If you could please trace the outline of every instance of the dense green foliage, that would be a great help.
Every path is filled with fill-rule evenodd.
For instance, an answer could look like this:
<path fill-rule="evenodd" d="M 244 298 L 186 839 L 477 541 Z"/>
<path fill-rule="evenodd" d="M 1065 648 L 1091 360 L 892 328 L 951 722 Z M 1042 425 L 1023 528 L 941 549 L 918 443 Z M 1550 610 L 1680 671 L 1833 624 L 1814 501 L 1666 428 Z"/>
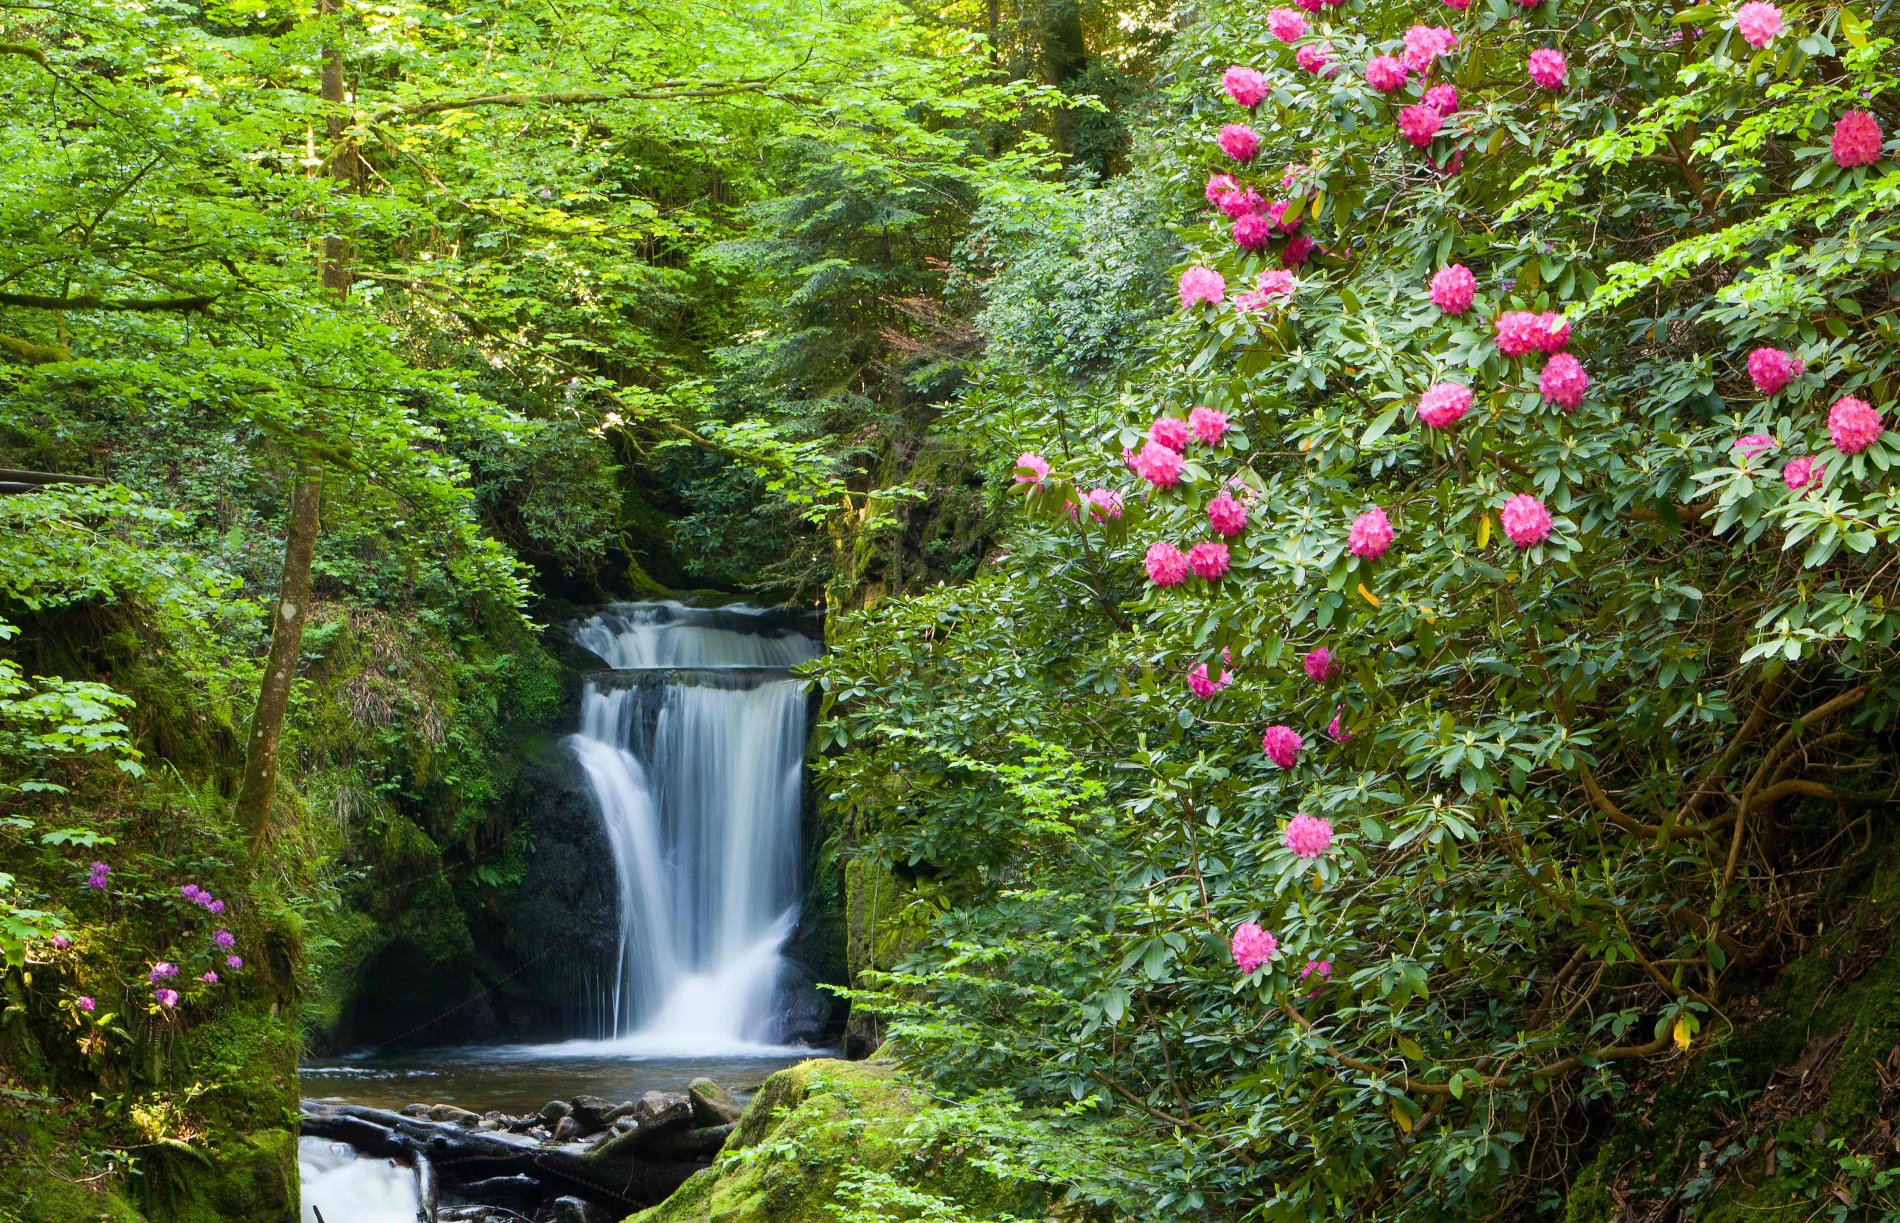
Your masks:
<path fill-rule="evenodd" d="M 1170 193 L 1184 259 L 1223 273 L 1229 300 L 1186 308 L 1153 294 L 1151 344 L 1095 382 L 1053 364 L 1036 328 L 1001 332 L 966 423 L 1007 491 L 1017 451 L 1041 451 L 1055 470 L 1025 497 L 1022 523 L 976 580 L 833 625 L 824 785 L 880 890 L 882 938 L 864 941 L 890 1035 L 953 1089 L 1011 1083 L 1031 1112 L 1089 1101 L 1088 1114 L 1048 1114 L 1045 1148 L 1098 1153 L 1072 1197 L 1130 1217 L 1453 1218 L 1553 1215 L 1609 1131 L 1626 1130 L 1572 1216 L 1722 1207 L 1874 1217 L 1893 1208 L 1877 1099 L 1841 1092 L 1819 1137 L 1781 1147 L 1766 1178 L 1734 1148 L 1713 1167 L 1693 1149 L 1760 1116 L 1761 1067 L 1711 1074 L 1652 1163 L 1634 1125 L 1654 1084 L 1729 1045 L 1799 1054 L 1801 1035 L 1737 1039 L 1754 1018 L 1803 1005 L 1798 992 L 1757 993 L 1868 896 L 1869 869 L 1892 857 L 1883 814 L 1893 789 L 1894 432 L 1849 456 L 1828 436 L 1829 407 L 1851 393 L 1893 422 L 1893 162 L 1838 169 L 1827 148 L 1834 119 L 1860 105 L 1891 129 L 1887 19 L 1859 9 L 1787 9 L 1788 31 L 1757 53 L 1723 10 L 1478 2 L 1462 13 L 1435 5 L 1347 5 L 1310 18 L 1342 62 L 1337 76 L 1308 74 L 1251 7 L 1204 5 L 1174 47 L 1173 112 L 1137 176 Z M 1201 194 L 1211 172 L 1291 205 L 1320 247 L 1291 294 L 1246 312 L 1232 298 L 1280 262 L 1281 237 L 1248 254 Z M 1456 82 L 1463 104 L 1425 149 L 1402 140 L 1395 121 L 1425 85 L 1383 97 L 1361 73 L 1421 21 L 1459 34 L 1432 80 Z M 1540 357 L 1501 354 L 1492 323 L 1510 310 L 1563 312 L 1592 383 L 1574 412 L 1539 395 Z M 1180 486 L 1150 489 L 1121 464 L 1153 419 L 1200 405 L 1229 414 L 1219 445 L 1190 442 Z M 1162 589 L 1142 573 L 1150 545 L 1218 540 L 1205 511 L 1222 490 L 1248 505 L 1226 576 Z M 1039 306 L 1059 328 L 1126 239 L 1105 225 L 1067 260 L 1059 236 L 1035 249 Z M 1226 64 L 1257 66 L 1270 89 L 1251 119 L 1262 148 L 1238 166 L 1214 145 L 1215 128 L 1250 118 L 1219 90 Z M 1469 385 L 1476 402 L 1455 429 L 1426 428 L 1414 405 L 1437 382 Z M 1743 360 L 1758 345 L 1789 350 L 1806 370 L 1778 394 L 1757 391 Z M 1498 516 L 1521 493 L 1555 517 L 1548 539 L 1515 547 Z M 1227 940 L 1246 921 L 1277 934 L 1277 955 L 1255 973 L 1238 971 Z M 1453 262 L 1476 273 L 1476 307 L 1442 314 L 1427 286 Z M 1348 551 L 1348 526 L 1379 505 L 1398 533 L 1379 560 Z M 1330 821 L 1331 846 L 1302 859 L 1282 839 L 1296 812 Z M 1524 65 L 1543 46 L 1568 56 L 1566 88 L 1534 87 Z M 1305 740 L 1294 768 L 1269 763 L 1260 736 L 1279 724 Z M 1068 507 L 1099 485 L 1122 494 L 1119 517 L 1075 516 Z M 1786 487 L 1782 464 L 1811 453 L 1828 473 L 1818 487 Z M 1204 700 L 1184 683 L 1195 666 L 1218 678 L 1227 657 L 1232 683 Z M 1877 1037 L 1838 1072 L 1866 1079 L 1891 1042 Z M 1022 319 L 1022 288 L 1004 283 L 991 317 Z M 1302 655 L 1325 646 L 1340 671 L 1310 679 Z M 1731 446 L 1752 433 L 1772 435 L 1765 455 Z"/>

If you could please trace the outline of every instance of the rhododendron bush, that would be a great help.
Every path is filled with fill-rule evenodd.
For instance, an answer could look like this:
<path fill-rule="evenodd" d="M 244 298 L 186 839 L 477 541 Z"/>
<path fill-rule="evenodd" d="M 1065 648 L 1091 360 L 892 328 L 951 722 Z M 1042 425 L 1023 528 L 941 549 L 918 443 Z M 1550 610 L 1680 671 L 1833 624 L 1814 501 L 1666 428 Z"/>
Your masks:
<path fill-rule="evenodd" d="M 935 879 L 877 1003 L 946 1083 L 1012 1083 L 1028 1104 L 1087 1103 L 1060 1124 L 1116 1131 L 1073 1192 L 1145 1217 L 1527 1217 L 1556 1208 L 1630 1098 L 1719 1052 L 1749 1000 L 1810 943 L 1868 861 L 1869 832 L 1897 784 L 1891 744 L 1900 508 L 1892 320 L 1900 290 L 1900 175 L 1883 140 L 1897 119 L 1891 22 L 1859 7 L 1666 9 L 1589 3 L 1352 3 L 1295 13 L 1231 4 L 1202 11 L 1175 48 L 1181 79 L 1148 171 L 1178 186 L 1176 281 L 1156 288 L 1155 342 L 1114 386 L 1057 386 L 1027 370 L 988 388 L 985 442 L 1003 463 L 1027 445 L 1051 462 L 1039 484 L 996 483 L 1022 516 L 1007 555 L 972 587 L 884 609 L 835 634 L 829 729 L 854 755 L 827 767 L 839 803 L 893 813 L 880 852 Z M 1113 521 L 1072 512 L 1098 486 L 1122 498 Z M 1225 414 L 1218 434 L 1184 425 L 1200 410 Z"/>

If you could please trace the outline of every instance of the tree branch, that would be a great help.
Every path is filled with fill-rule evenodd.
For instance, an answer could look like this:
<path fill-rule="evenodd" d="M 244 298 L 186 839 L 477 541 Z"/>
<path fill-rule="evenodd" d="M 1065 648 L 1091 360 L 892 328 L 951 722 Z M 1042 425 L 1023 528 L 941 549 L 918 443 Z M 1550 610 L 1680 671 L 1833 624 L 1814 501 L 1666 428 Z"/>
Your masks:
<path fill-rule="evenodd" d="M 30 44 L 0 43 L 0 55 L 11 55 L 32 59 L 43 67 L 48 66 L 48 61 L 43 51 L 37 46 Z"/>
<path fill-rule="evenodd" d="M 205 313 L 216 300 L 216 295 L 200 295 L 155 299 L 102 299 L 98 294 L 84 294 L 65 297 L 50 297 L 41 295 L 0 292 L 0 305 L 55 311 L 107 311 Z"/>

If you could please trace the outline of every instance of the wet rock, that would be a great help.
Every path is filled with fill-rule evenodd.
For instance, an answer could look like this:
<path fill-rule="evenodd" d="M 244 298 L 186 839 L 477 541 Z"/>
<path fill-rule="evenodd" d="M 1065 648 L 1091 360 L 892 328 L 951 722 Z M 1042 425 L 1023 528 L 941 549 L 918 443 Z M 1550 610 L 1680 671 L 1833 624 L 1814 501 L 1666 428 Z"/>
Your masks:
<path fill-rule="evenodd" d="M 536 1178 L 528 1175 L 512 1175 L 487 1178 L 466 1183 L 457 1190 L 457 1194 L 490 1205 L 522 1206 L 535 1204 L 542 1196 L 542 1186 Z"/>
<path fill-rule="evenodd" d="M 693 1100 L 687 1093 L 647 1091 L 636 1102 L 632 1115 L 642 1132 L 654 1135 L 689 1126 L 693 1115 Z"/>
<path fill-rule="evenodd" d="M 571 1115 L 562 1117 L 553 1129 L 552 1137 L 555 1142 L 564 1143 L 575 1141 L 587 1132 L 585 1126 L 575 1117 Z"/>
<path fill-rule="evenodd" d="M 702 1077 L 689 1082 L 687 1090 L 692 1103 L 693 1118 L 696 1125 L 706 1127 L 736 1122 L 744 1112 L 744 1102 L 710 1079 Z"/>
<path fill-rule="evenodd" d="M 615 1216 L 605 1208 L 578 1197 L 565 1196 L 556 1199 L 553 1205 L 555 1223 L 614 1223 Z"/>
<path fill-rule="evenodd" d="M 570 1110 L 570 1106 L 566 1101 L 558 1100 L 550 1100 L 539 1110 L 538 1115 L 541 1119 L 551 1125 L 567 1115 Z"/>
<path fill-rule="evenodd" d="M 437 1104 L 427 1110 L 427 1119 L 473 1129 L 483 1120 L 480 1114 L 448 1104 Z"/>
<path fill-rule="evenodd" d="M 427 1119 L 431 1106 L 423 1103 L 413 1103 L 403 1107 L 399 1113 L 404 1116 L 421 1119 Z"/>
<path fill-rule="evenodd" d="M 605 1128 L 620 1106 L 602 1097 L 591 1095 L 578 1095 L 571 1100 L 569 1115 L 581 1125 L 585 1131 L 590 1132 Z"/>

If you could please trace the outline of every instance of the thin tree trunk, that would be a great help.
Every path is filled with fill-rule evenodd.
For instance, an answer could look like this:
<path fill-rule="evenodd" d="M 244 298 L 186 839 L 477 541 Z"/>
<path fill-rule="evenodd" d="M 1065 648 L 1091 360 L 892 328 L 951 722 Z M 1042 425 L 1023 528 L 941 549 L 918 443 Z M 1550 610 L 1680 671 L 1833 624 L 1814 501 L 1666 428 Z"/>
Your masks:
<path fill-rule="evenodd" d="M 242 787 L 236 804 L 239 822 L 255 842 L 267 831 L 278 773 L 281 733 L 291 688 L 298 668 L 312 582 L 312 562 L 319 525 L 318 510 L 322 483 L 320 469 L 312 467 L 300 472 L 293 485 L 284 563 L 266 668 L 252 720 Z"/>
<path fill-rule="evenodd" d="M 237 803 L 237 818 L 254 843 L 262 840 L 268 829 L 278 776 L 281 735 L 291 689 L 301 658 L 301 641 L 308 618 L 314 552 L 319 529 L 322 471 L 316 463 L 302 464 L 293 483 L 286 534 L 286 548 L 266 667 L 250 728 L 244 775 Z M 320 77 L 320 95 L 327 105 L 326 130 L 331 142 L 330 174 L 344 184 L 354 183 L 354 151 L 343 146 L 347 125 L 342 109 L 346 102 L 343 53 L 340 32 L 326 28 Z M 346 303 L 351 281 L 349 243 L 341 234 L 333 233 L 323 238 L 322 284 Z M 319 0 L 319 12 L 325 20 L 335 17 L 337 0 Z"/>

